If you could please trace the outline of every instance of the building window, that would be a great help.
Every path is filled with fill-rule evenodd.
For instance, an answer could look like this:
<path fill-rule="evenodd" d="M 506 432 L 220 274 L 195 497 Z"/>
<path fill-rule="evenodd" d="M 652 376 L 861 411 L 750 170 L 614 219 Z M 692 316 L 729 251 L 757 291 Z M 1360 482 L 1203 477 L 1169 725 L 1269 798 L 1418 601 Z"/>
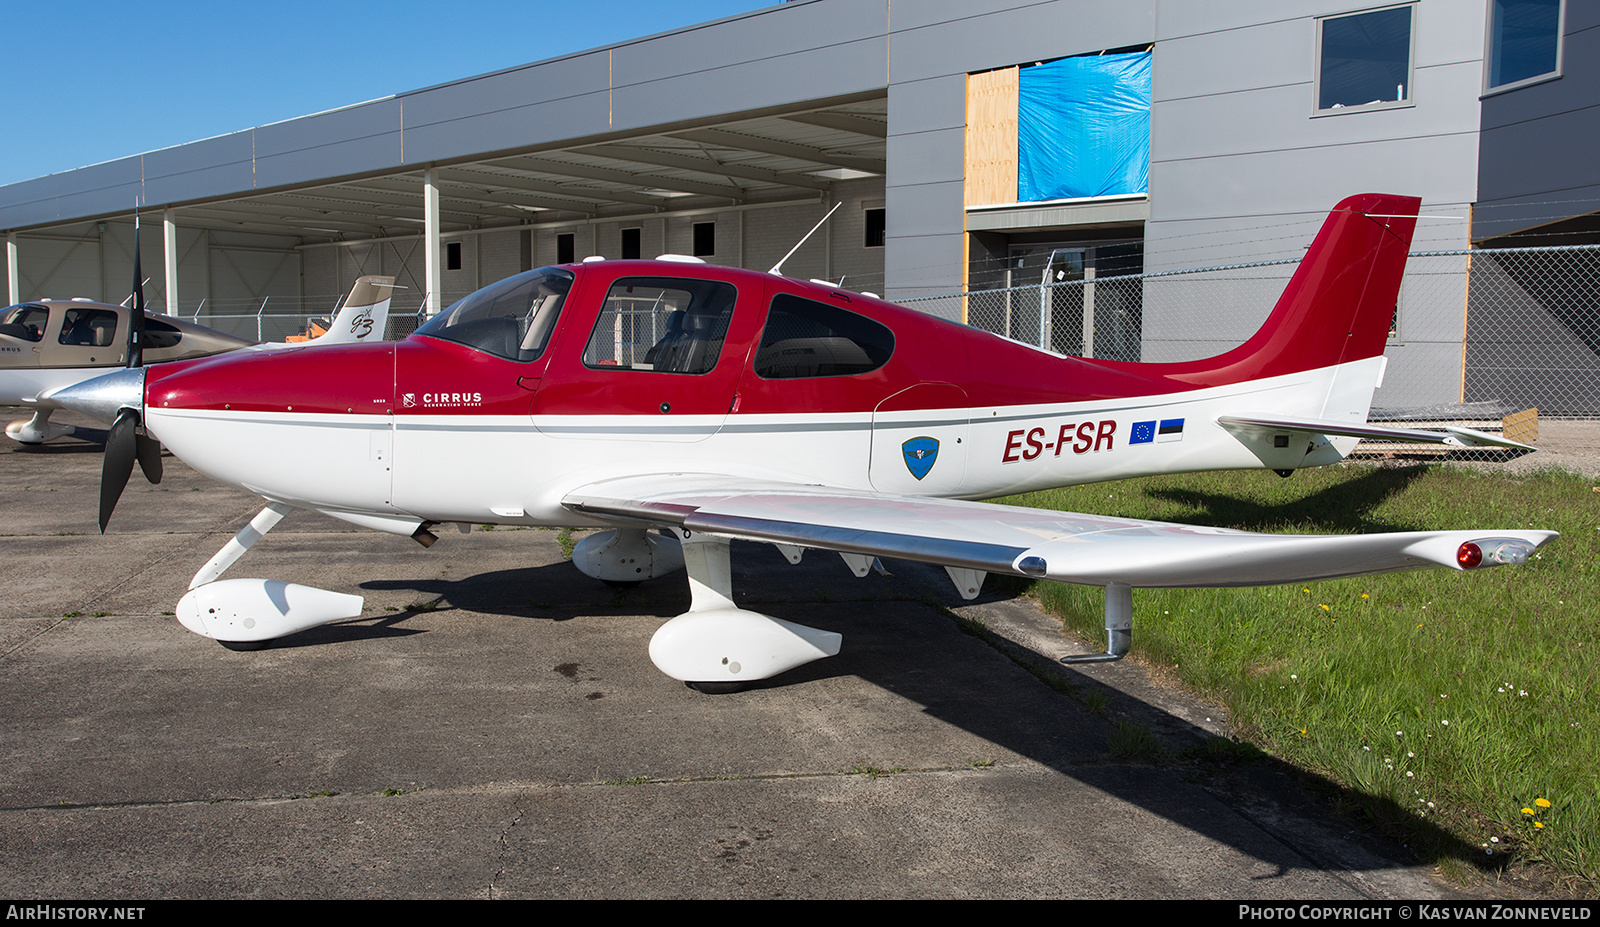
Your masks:
<path fill-rule="evenodd" d="M 460 270 L 462 267 L 462 246 L 460 242 L 448 242 L 446 245 L 446 270 Z"/>
<path fill-rule="evenodd" d="M 1561 41 L 1564 13 L 1564 0 L 1489 0 L 1485 91 L 1504 89 L 1560 75 Z"/>
<path fill-rule="evenodd" d="M 564 233 L 556 235 L 556 245 L 557 253 L 556 264 L 568 264 L 576 262 L 575 233 Z"/>
<path fill-rule="evenodd" d="M 621 258 L 626 259 L 639 259 L 641 255 L 641 228 L 623 228 L 621 232 Z"/>
<path fill-rule="evenodd" d="M 865 209 L 865 232 L 864 245 L 869 248 L 884 247 L 886 235 L 886 210 L 883 208 Z"/>
<path fill-rule="evenodd" d="M 715 255 L 715 222 L 693 223 L 693 256 L 702 257 Z"/>
<path fill-rule="evenodd" d="M 1328 113 L 1357 108 L 1387 108 L 1411 103 L 1415 6 L 1410 4 L 1318 20 L 1317 112 Z"/>

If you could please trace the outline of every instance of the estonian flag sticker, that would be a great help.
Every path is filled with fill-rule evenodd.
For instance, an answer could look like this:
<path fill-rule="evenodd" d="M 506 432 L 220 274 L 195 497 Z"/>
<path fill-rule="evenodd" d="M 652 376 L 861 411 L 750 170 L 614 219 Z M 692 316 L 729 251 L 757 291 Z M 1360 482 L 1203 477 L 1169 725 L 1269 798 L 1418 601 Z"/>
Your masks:
<path fill-rule="evenodd" d="M 1181 441 L 1183 437 L 1184 418 L 1166 420 L 1135 422 L 1132 426 L 1128 443 L 1131 445 L 1174 442 Z"/>

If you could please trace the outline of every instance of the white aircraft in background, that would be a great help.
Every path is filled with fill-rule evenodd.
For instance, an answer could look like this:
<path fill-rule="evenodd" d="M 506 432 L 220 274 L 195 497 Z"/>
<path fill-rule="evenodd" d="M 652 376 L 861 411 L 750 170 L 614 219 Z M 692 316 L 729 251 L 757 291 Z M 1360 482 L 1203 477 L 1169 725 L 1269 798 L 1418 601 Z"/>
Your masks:
<path fill-rule="evenodd" d="M 128 364 L 132 307 L 81 300 L 41 300 L 0 309 L 0 405 L 19 405 L 34 410 L 31 418 L 8 423 L 5 435 L 24 444 L 37 444 L 72 433 L 74 427 L 50 423 L 49 418 L 60 406 L 49 397 L 55 390 L 96 377 Z M 292 343 L 275 342 L 259 344 L 176 318 L 145 311 L 144 322 L 143 363 L 161 363 L 243 349 L 269 350 L 298 346 Z M 325 334 L 297 344 L 350 344 L 383 340 L 394 277 L 371 275 L 358 278 Z"/>
<path fill-rule="evenodd" d="M 1048 487 L 1161 473 L 1242 468 L 1289 470 L 1338 462 L 1365 436 L 1523 446 L 1481 433 L 1390 430 L 1366 424 L 1420 201 L 1368 193 L 1335 206 L 1263 328 L 1239 348 L 1205 360 L 1150 364 L 1064 357 L 832 286 L 684 260 L 594 262 L 537 269 L 499 282 L 459 301 L 402 342 L 226 356 L 122 371 L 57 393 L 61 404 L 114 422 L 102 487 L 101 529 L 130 473 L 140 427 L 201 473 L 263 496 L 269 504 L 197 573 L 176 611 L 183 626 L 235 649 L 255 649 L 278 637 L 362 613 L 362 597 L 266 579 L 219 578 L 286 514 L 299 507 L 432 544 L 438 523 L 597 527 L 573 552 L 580 571 L 611 583 L 632 583 L 687 569 L 693 604 L 657 631 L 649 652 L 663 673 L 707 691 L 731 689 L 839 651 L 840 636 L 739 608 L 733 600 L 730 540 L 767 541 L 796 563 L 806 547 L 837 551 L 859 576 L 880 556 L 942 564 L 962 596 L 975 597 L 987 573 L 997 572 L 1104 587 L 1108 660 L 1125 653 L 1131 638 L 1132 588 L 1266 585 L 1428 567 L 1464 570 L 1524 562 L 1555 533 L 1536 530 L 1429 531 L 1352 536 L 1285 536 L 968 502 Z"/>

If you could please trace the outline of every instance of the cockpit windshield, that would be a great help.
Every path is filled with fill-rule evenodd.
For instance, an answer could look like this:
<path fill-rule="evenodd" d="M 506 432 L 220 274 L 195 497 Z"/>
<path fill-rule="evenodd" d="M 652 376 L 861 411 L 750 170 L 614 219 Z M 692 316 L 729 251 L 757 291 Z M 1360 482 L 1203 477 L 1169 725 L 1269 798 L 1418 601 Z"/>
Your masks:
<path fill-rule="evenodd" d="M 417 330 L 416 334 L 448 340 L 515 361 L 528 362 L 539 358 L 547 346 L 562 304 L 574 281 L 573 273 L 558 268 L 546 267 L 519 274 L 477 291 L 454 304 Z"/>
<path fill-rule="evenodd" d="M 0 333 L 28 341 L 37 342 L 42 339 L 44 329 L 48 321 L 49 311 L 47 307 L 36 303 L 24 303 L 0 310 Z"/>

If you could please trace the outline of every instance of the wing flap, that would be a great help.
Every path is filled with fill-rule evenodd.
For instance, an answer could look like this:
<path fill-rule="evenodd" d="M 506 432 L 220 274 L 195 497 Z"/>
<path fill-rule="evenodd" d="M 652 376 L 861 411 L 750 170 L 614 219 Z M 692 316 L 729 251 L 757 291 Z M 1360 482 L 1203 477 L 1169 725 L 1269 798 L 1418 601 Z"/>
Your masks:
<path fill-rule="evenodd" d="M 1083 584 L 1123 583 L 1139 587 L 1213 587 L 1265 585 L 1439 566 L 1461 569 L 1455 557 L 1463 542 L 1482 542 L 1497 550 L 1509 543 L 1507 557 L 1525 556 L 1556 535 L 1547 531 L 1443 531 L 1353 535 L 1275 535 L 966 501 L 882 494 L 817 486 L 741 480 L 718 475 L 662 474 L 601 481 L 575 490 L 562 501 L 572 510 L 626 522 L 668 526 L 733 538 L 927 562 L 962 569 L 1030 576 Z"/>

